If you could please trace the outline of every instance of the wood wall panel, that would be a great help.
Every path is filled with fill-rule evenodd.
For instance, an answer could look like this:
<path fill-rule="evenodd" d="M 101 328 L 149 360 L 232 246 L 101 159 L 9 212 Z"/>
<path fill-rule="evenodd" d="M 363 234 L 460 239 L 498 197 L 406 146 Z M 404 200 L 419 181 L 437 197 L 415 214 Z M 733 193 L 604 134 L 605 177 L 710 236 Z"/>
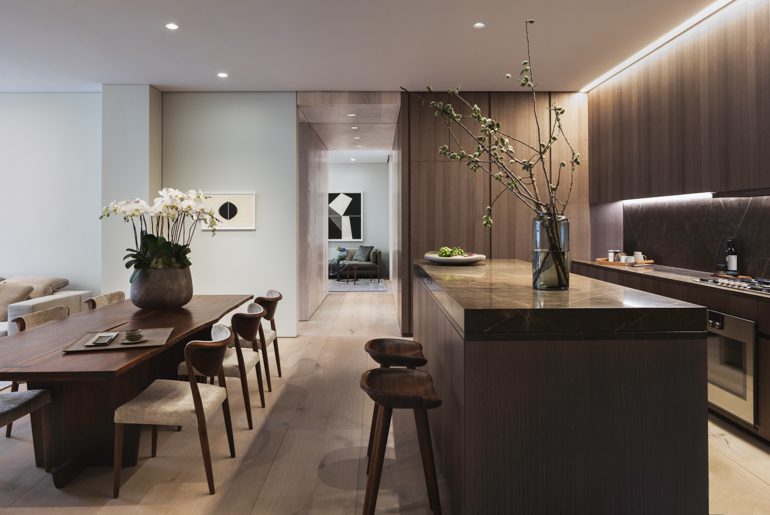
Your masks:
<path fill-rule="evenodd" d="M 412 162 L 410 166 L 411 216 L 411 250 L 413 260 L 422 258 L 425 252 L 435 250 L 444 245 L 461 247 L 467 250 L 485 254 L 489 254 L 489 232 L 481 226 L 481 218 L 485 208 L 489 203 L 488 176 L 480 173 L 475 174 L 469 171 L 460 163 L 445 160 L 436 162 Z"/>
<path fill-rule="evenodd" d="M 409 108 L 409 142 L 410 148 L 409 153 L 411 162 L 427 162 L 445 160 L 445 158 L 437 153 L 440 146 L 449 142 L 449 132 L 444 121 L 434 116 L 435 110 L 429 106 L 430 100 L 434 100 L 447 102 L 449 98 L 448 94 L 435 93 L 431 94 L 426 92 L 419 95 L 424 98 L 424 102 L 413 96 L 408 96 Z"/>
<path fill-rule="evenodd" d="M 399 112 L 389 165 L 391 187 L 390 192 L 392 209 L 391 232 L 391 280 L 396 308 L 397 316 L 403 332 L 407 333 L 411 332 L 411 317 L 407 315 L 411 312 L 411 275 L 409 255 L 409 145 L 408 138 L 409 134 L 408 99 L 403 93 Z"/>
<path fill-rule="evenodd" d="M 591 233 L 591 228 L 589 206 L 589 177 L 590 161 L 588 141 L 588 110 L 587 95 L 578 93 L 551 93 L 551 105 L 558 105 L 565 108 L 565 113 L 562 118 L 562 126 L 574 149 L 581 154 L 581 165 L 575 173 L 572 193 L 565 214 L 570 219 L 570 255 L 572 259 L 590 259 Z M 562 141 L 557 141 L 553 148 L 551 159 L 556 170 L 561 160 L 570 165 L 571 151 L 566 143 Z M 565 173 L 561 181 L 567 181 L 570 173 Z"/>
<path fill-rule="evenodd" d="M 590 92 L 590 142 L 593 158 L 591 190 L 591 203 L 601 203 L 627 199 L 710 191 L 735 191 L 770 187 L 770 176 L 764 168 L 770 157 L 770 147 L 763 136 L 770 133 L 770 100 L 767 94 L 770 85 L 770 0 L 756 0 L 749 2 L 735 2 L 678 37 Z"/>
<path fill-rule="evenodd" d="M 299 320 L 308 320 L 325 298 L 328 290 L 328 227 L 327 223 L 328 211 L 328 174 L 327 149 L 310 123 L 299 122 L 298 127 L 299 138 L 298 153 L 299 219 L 298 277 L 299 281 Z"/>

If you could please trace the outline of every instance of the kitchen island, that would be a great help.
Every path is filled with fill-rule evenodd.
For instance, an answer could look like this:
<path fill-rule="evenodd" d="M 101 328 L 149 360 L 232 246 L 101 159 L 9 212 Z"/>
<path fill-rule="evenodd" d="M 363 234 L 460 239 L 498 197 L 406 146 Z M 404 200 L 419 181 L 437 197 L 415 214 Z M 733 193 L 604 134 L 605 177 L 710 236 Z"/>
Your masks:
<path fill-rule="evenodd" d="M 475 266 L 436 266 L 423 261 L 414 263 L 414 339 L 424 345 L 430 373 L 444 404 L 431 412 L 431 427 L 440 467 L 448 481 L 453 513 L 700 514 L 708 513 L 706 362 L 706 309 L 700 306 L 572 274 L 569 291 L 538 291 L 531 288 L 531 264 L 519 260 L 491 260 Z"/>

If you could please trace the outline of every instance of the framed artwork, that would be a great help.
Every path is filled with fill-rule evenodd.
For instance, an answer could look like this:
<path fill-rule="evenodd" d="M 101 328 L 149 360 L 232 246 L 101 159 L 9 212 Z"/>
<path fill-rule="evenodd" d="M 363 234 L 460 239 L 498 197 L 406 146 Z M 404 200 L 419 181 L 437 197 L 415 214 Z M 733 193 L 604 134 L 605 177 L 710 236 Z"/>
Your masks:
<path fill-rule="evenodd" d="M 216 231 L 252 231 L 256 230 L 256 193 L 205 193 L 209 198 L 205 200 L 206 207 L 214 210 L 215 214 L 220 221 L 217 225 Z M 204 230 L 211 230 L 205 227 Z"/>
<path fill-rule="evenodd" d="M 363 241 L 363 192 L 356 193 L 329 193 L 329 208 L 328 233 L 329 241 Z"/>

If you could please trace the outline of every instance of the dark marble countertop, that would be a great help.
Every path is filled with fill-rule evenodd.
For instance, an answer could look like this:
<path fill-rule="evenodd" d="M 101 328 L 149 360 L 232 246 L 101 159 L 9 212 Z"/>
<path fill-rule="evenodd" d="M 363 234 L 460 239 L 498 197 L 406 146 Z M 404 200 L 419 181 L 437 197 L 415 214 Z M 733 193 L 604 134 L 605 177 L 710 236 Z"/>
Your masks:
<path fill-rule="evenodd" d="M 605 269 L 642 276 L 652 277 L 665 280 L 693 285 L 711 290 L 718 290 L 733 295 L 753 297 L 760 300 L 770 302 L 768 295 L 746 290 L 742 290 L 726 287 L 721 287 L 708 284 L 703 284 L 697 280 L 701 278 L 713 278 L 712 274 L 708 272 L 698 271 L 660 265 L 655 264 L 643 267 L 602 265 L 594 261 L 584 260 L 575 260 L 572 262 L 595 267 L 601 269 Z"/>
<path fill-rule="evenodd" d="M 632 337 L 636 334 L 683 332 L 706 332 L 706 315 L 704 307 L 574 274 L 570 278 L 570 289 L 562 291 L 545 291 L 532 289 L 531 263 L 517 260 L 489 260 L 473 266 L 437 266 L 421 260 L 414 263 L 414 274 L 424 282 L 467 340 L 474 339 L 513 339 L 551 337 L 558 333 L 569 339 L 596 338 L 603 333 L 611 337 Z"/>

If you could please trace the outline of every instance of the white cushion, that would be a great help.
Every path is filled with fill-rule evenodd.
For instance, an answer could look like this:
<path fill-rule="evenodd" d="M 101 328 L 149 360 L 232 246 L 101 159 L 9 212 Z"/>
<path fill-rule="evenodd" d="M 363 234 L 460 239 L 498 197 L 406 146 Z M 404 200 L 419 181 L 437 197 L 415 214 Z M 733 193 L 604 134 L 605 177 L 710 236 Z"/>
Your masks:
<path fill-rule="evenodd" d="M 227 348 L 223 363 L 223 370 L 226 377 L 240 377 L 237 356 L 237 352 L 235 348 Z M 245 369 L 247 373 L 256 367 L 256 365 L 260 360 L 259 354 L 251 349 L 242 347 L 242 351 Z M 178 366 L 178 375 L 186 377 L 187 373 L 186 362 L 181 362 Z"/>
<path fill-rule="evenodd" d="M 274 342 L 277 337 L 276 331 L 270 329 L 265 331 L 265 335 L 266 345 L 270 345 Z"/>
<path fill-rule="evenodd" d="M 1 322 L 0 323 L 0 337 L 8 336 L 7 335 L 8 321 L 3 321 Z"/>
<path fill-rule="evenodd" d="M 136 397 L 117 408 L 114 415 L 114 422 L 126 424 L 164 425 L 192 425 L 197 426 L 197 421 L 190 383 L 186 381 L 162 380 L 156 380 Z M 226 389 L 217 385 L 198 384 L 205 418 L 209 419 L 216 412 L 227 397 Z"/>

